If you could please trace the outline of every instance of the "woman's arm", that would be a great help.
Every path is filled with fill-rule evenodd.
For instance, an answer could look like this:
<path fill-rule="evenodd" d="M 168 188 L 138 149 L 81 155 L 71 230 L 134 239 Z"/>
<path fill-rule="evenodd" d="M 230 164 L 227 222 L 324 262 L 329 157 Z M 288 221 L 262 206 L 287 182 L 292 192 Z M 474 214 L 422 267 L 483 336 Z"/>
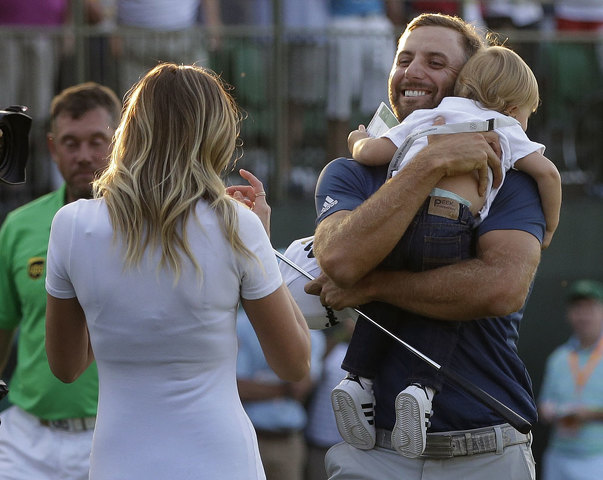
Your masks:
<path fill-rule="evenodd" d="M 94 355 L 90 344 L 85 315 L 77 298 L 60 299 L 47 294 L 46 321 L 46 351 L 51 370 L 58 379 L 66 383 L 70 383 L 76 380 L 88 367 L 94 361 Z"/>
<path fill-rule="evenodd" d="M 255 331 L 267 361 L 272 370 L 284 381 L 298 381 L 309 375 L 311 346 L 310 335 L 306 321 L 285 284 L 282 284 L 275 292 L 263 298 L 255 300 L 242 299 L 242 305 Z"/>

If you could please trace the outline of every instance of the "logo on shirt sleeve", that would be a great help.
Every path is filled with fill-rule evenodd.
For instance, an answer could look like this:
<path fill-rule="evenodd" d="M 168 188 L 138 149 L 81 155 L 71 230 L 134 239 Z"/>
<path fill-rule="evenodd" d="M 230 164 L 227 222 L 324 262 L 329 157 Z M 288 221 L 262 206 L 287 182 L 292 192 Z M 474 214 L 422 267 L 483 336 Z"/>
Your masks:
<path fill-rule="evenodd" d="M 35 280 L 43 276 L 44 272 L 45 263 L 45 259 L 42 257 L 33 257 L 29 259 L 28 264 L 27 270 L 29 277 Z"/>
<path fill-rule="evenodd" d="M 321 215 L 330 209 L 334 206 L 337 205 L 338 201 L 334 199 L 327 195 L 326 198 L 319 215 Z"/>

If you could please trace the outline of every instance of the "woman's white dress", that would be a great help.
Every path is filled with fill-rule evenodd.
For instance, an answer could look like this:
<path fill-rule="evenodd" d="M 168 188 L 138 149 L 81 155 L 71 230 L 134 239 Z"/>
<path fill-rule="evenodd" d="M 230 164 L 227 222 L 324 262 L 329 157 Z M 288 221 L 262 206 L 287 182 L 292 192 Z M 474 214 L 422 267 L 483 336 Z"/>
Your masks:
<path fill-rule="evenodd" d="M 147 253 L 139 268 L 124 269 L 120 242 L 115 243 L 104 200 L 81 200 L 64 206 L 54 218 L 49 247 L 47 273 L 47 291 L 57 298 L 77 297 L 85 313 L 99 373 L 100 385 L 98 415 L 91 456 L 91 480 L 263 479 L 264 475 L 253 427 L 242 407 L 236 387 L 236 312 L 240 296 L 249 299 L 261 298 L 275 291 L 282 282 L 273 250 L 257 216 L 243 206 L 238 206 L 239 232 L 243 241 L 258 258 L 260 263 L 235 254 L 225 239 L 215 214 L 201 201 L 196 208 L 196 219 L 188 222 L 188 239 L 202 272 L 201 278 L 187 260 L 177 285 L 171 272 L 157 269 L 159 252 Z"/>

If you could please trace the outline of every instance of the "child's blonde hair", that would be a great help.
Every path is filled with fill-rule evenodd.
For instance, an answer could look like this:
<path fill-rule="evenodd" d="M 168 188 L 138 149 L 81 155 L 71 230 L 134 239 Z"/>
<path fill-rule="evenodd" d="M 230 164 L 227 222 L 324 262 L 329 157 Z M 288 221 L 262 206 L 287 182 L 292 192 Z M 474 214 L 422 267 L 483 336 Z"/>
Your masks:
<path fill-rule="evenodd" d="M 540 101 L 537 81 L 531 69 L 518 54 L 503 46 L 490 46 L 479 51 L 472 56 L 463 67 L 456 80 L 454 95 L 478 101 L 486 108 L 503 113 L 509 108 L 515 106 L 519 107 L 528 106 L 532 112 L 536 111 Z"/>

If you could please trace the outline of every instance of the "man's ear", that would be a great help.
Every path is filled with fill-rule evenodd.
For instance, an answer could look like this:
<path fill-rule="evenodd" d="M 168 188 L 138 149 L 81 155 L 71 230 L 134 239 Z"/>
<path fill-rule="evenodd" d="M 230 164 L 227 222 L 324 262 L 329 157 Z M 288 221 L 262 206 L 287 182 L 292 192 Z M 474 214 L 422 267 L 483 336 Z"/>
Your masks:
<path fill-rule="evenodd" d="M 56 164 L 56 148 L 55 139 L 52 133 L 48 132 L 46 136 L 47 146 L 49 152 L 53 160 Z"/>

